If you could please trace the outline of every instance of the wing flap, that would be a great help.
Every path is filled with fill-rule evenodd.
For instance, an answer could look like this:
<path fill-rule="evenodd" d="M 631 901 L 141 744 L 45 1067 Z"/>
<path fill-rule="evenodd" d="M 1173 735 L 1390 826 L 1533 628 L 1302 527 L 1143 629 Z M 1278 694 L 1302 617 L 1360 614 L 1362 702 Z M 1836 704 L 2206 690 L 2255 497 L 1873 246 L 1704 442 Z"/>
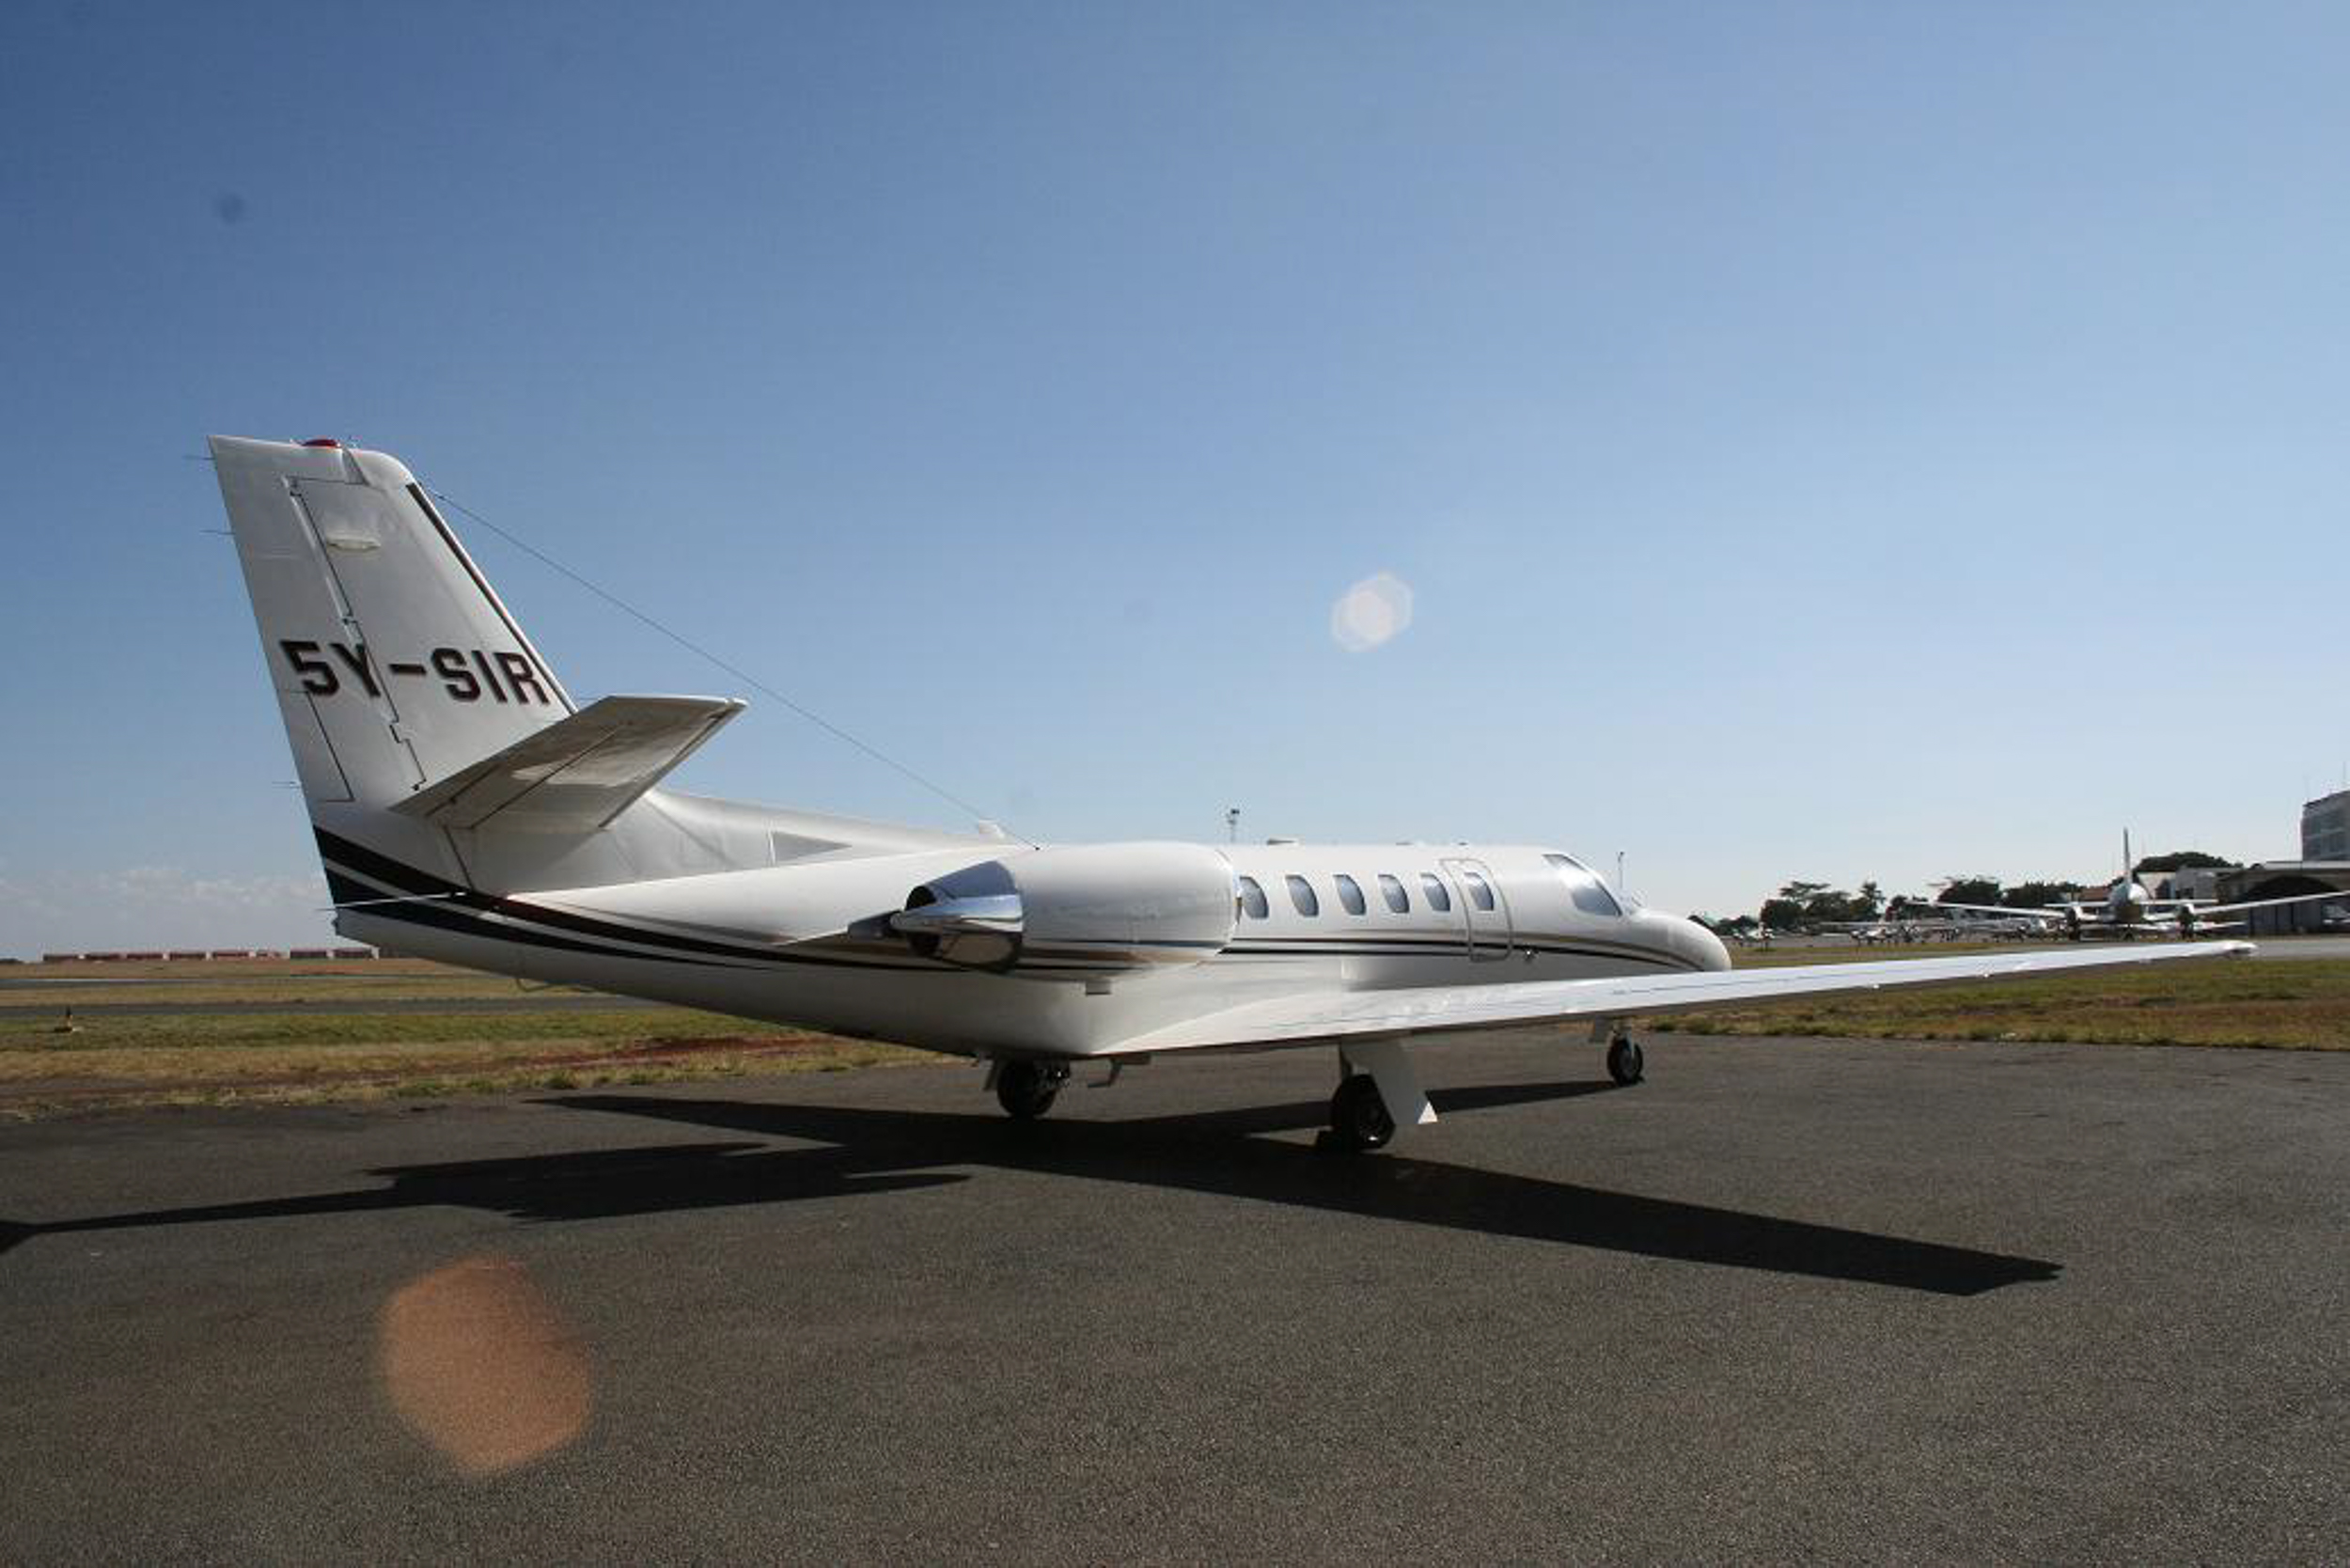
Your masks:
<path fill-rule="evenodd" d="M 613 696 L 588 706 L 420 790 L 392 808 L 444 827 L 587 833 L 604 826 L 746 706 L 740 700 L 665 696 Z"/>
<path fill-rule="evenodd" d="M 1120 1042 L 1119 1053 L 1314 1042 L 1370 1035 L 1425 1034 L 1587 1018 L 1614 1018 L 1753 1004 L 1794 996 L 1968 982 L 2076 970 L 2250 955 L 2249 943 L 2222 941 L 2135 949 L 1888 961 L 1587 980 L 1315 993 L 1246 1004 Z"/>

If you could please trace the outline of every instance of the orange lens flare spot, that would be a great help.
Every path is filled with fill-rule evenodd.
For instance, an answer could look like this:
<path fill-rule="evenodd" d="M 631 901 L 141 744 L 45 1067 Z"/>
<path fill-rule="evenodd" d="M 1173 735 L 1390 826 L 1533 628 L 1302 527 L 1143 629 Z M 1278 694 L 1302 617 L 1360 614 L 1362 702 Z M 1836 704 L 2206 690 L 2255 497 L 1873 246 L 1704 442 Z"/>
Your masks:
<path fill-rule="evenodd" d="M 469 1476 L 491 1476 L 531 1463 L 571 1443 L 584 1428 L 590 1405 L 590 1375 L 584 1348 L 519 1262 L 485 1256 L 454 1262 L 407 1284 L 387 1301 L 380 1319 L 381 1371 L 387 1398 L 414 1430 Z"/>

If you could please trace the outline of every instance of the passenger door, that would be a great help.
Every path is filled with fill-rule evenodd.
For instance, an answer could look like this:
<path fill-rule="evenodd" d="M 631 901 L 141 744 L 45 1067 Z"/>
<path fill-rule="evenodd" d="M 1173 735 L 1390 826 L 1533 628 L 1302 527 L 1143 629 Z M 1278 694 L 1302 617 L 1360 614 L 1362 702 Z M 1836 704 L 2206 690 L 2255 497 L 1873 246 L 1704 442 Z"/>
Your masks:
<path fill-rule="evenodd" d="M 1441 858 L 1438 867 L 1450 884 L 1463 917 L 1469 956 L 1473 962 L 1495 962 L 1508 957 L 1514 946 L 1514 930 L 1505 892 L 1485 861 L 1458 856 Z M 1480 883 L 1493 907 L 1481 908 L 1474 891 Z"/>

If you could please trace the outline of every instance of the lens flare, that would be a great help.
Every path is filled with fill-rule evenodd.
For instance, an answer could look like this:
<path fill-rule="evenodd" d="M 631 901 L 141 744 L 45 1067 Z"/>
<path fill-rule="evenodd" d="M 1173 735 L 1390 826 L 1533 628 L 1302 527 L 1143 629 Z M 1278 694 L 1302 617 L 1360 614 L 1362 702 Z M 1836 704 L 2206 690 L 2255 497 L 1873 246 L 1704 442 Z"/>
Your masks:
<path fill-rule="evenodd" d="M 518 1262 L 499 1257 L 477 1257 L 442 1267 L 403 1287 L 387 1301 L 380 1318 L 380 1365 L 385 1391 L 395 1409 L 415 1432 L 470 1477 L 493 1476 L 541 1458 L 573 1441 L 585 1424 L 590 1403 L 590 1376 L 584 1348 Z"/>
<path fill-rule="evenodd" d="M 1353 585 L 1336 601 L 1331 617 L 1331 633 L 1336 643 L 1350 652 L 1367 651 L 1389 641 L 1411 624 L 1414 598 L 1409 584 L 1384 571 Z"/>

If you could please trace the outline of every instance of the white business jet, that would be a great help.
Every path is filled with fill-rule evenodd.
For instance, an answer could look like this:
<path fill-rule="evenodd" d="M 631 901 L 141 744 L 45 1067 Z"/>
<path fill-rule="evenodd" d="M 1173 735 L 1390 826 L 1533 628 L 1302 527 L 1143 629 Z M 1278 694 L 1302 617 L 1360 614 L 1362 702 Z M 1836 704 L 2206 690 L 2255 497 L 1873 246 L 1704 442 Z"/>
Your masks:
<path fill-rule="evenodd" d="M 1163 1052 L 1334 1045 L 1341 1067 L 1324 1143 L 1346 1151 L 1381 1147 L 1396 1127 L 1435 1121 L 1405 1044 L 1474 1028 L 1584 1022 L 1616 1082 L 1637 1082 L 1644 1060 L 1626 1026 L 1639 1016 L 1805 995 L 2248 952 L 2244 943 L 1731 972 L 1721 942 L 1687 918 L 1635 906 L 1568 854 L 1522 846 L 1220 846 L 1155 842 L 1047 847 L 694 796 L 658 784 L 744 704 L 717 697 L 608 696 L 579 706 L 508 611 L 411 472 L 388 455 L 338 445 L 213 438 L 212 453 L 342 934 L 383 948 L 540 981 L 566 983 L 983 1058 L 1002 1107 L 1024 1120 L 1044 1112 L 1076 1062 L 1099 1058 L 1117 1071 Z"/>

